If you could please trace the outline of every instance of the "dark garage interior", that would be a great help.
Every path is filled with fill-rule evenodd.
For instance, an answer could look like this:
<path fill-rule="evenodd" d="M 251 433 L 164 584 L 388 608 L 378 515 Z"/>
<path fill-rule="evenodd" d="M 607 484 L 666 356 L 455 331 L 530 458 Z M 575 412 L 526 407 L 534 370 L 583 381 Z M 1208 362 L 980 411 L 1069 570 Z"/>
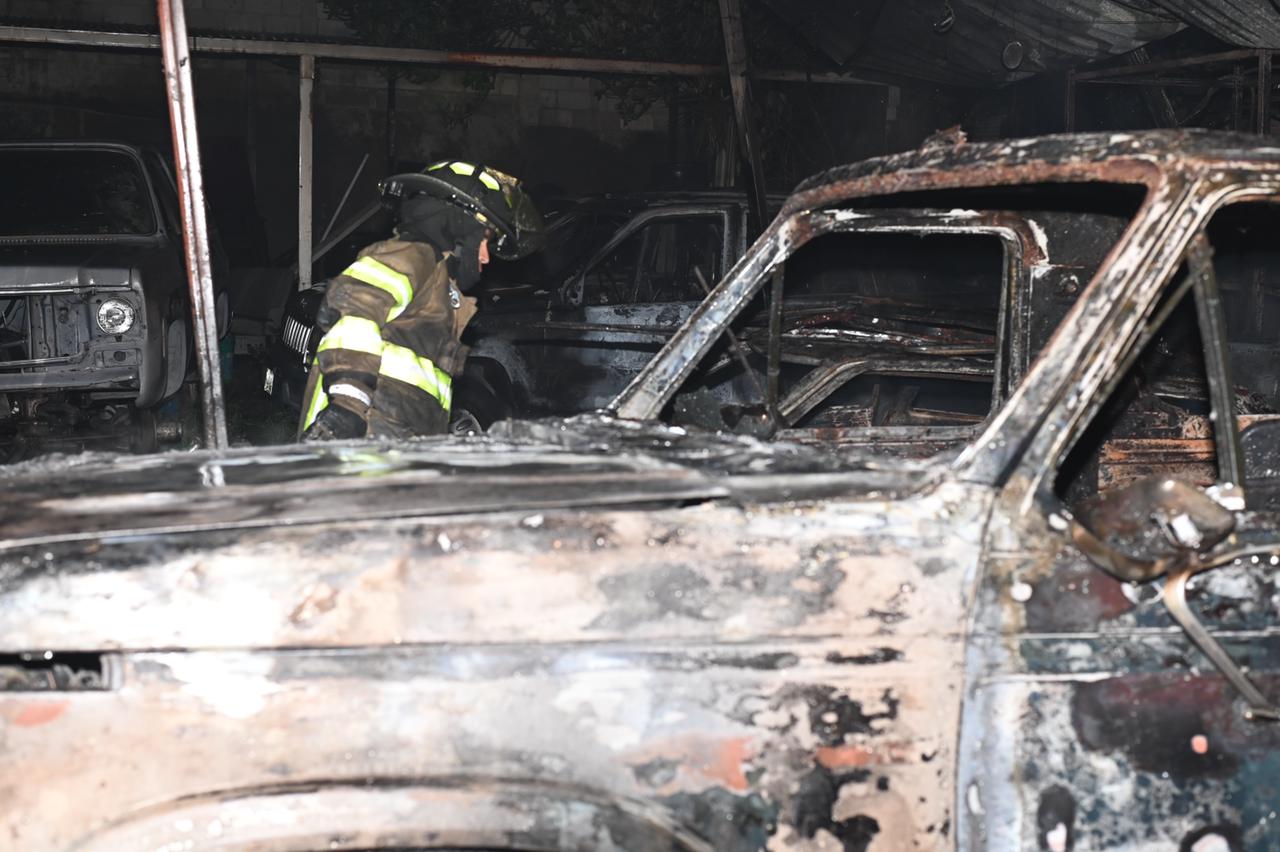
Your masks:
<path fill-rule="evenodd" d="M 0 850 L 729 850 L 1148 850 L 1280 850 L 1280 146 L 1276 146 L 1278 0 L 0 0 L 0 744 Z"/>

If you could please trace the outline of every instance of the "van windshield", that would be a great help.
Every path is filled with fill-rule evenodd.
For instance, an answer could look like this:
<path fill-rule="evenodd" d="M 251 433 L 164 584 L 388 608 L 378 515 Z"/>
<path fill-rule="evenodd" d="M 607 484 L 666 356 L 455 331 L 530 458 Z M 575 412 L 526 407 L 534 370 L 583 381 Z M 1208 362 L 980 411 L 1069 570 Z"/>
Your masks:
<path fill-rule="evenodd" d="M 67 148 L 63 149 L 0 149 L 0 186 L 4 186 L 4 204 L 0 206 L 0 237 L 134 235 L 149 235 L 155 232 L 154 214 L 145 179 L 134 157 L 118 151 Z"/>

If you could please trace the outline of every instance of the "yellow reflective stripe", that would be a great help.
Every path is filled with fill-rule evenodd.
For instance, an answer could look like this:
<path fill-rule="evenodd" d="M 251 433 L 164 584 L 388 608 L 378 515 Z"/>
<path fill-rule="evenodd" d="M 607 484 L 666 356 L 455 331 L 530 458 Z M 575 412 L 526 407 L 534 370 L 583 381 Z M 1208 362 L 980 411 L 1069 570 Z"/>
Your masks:
<path fill-rule="evenodd" d="M 302 431 L 306 431 L 315 421 L 320 413 L 327 407 L 329 402 L 328 397 L 323 388 L 323 377 L 317 377 L 316 385 L 303 422 Z"/>
<path fill-rule="evenodd" d="M 382 359 L 379 371 L 381 375 L 400 381 L 418 388 L 436 399 L 447 412 L 451 409 L 451 377 L 444 371 L 436 367 L 430 359 L 417 356 L 411 349 L 393 344 L 386 344 L 382 353 Z"/>
<path fill-rule="evenodd" d="M 451 410 L 452 395 L 451 386 L 451 378 L 449 374 L 437 367 L 427 359 L 422 359 L 434 372 L 437 382 L 437 386 L 440 391 L 440 395 L 438 398 L 446 412 Z"/>
<path fill-rule="evenodd" d="M 379 356 L 383 353 L 384 344 L 378 324 L 370 320 L 353 316 L 342 316 L 319 343 L 317 353 L 335 349 L 341 349 Z"/>
<path fill-rule="evenodd" d="M 440 163 L 430 167 L 427 171 L 433 171 L 443 168 L 447 165 L 451 171 L 458 175 L 478 178 L 484 186 L 493 191 L 498 191 L 502 188 L 499 180 L 486 169 L 478 169 L 475 165 L 463 162 L 453 162 L 451 163 Z"/>
<path fill-rule="evenodd" d="M 413 287 L 409 277 L 370 257 L 362 257 L 346 269 L 343 274 L 383 290 L 393 297 L 395 304 L 389 312 L 387 320 L 392 320 L 403 312 L 413 297 Z"/>

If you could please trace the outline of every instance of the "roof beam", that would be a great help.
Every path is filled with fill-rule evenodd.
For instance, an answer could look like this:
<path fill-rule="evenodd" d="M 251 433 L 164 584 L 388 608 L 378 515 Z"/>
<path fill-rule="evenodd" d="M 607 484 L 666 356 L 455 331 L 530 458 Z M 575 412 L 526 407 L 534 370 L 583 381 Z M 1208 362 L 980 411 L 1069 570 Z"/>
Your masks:
<path fill-rule="evenodd" d="M 724 65 L 472 52 L 386 47 L 353 44 L 313 43 L 278 40 L 199 36 L 189 39 L 192 52 L 229 55 L 313 57 L 317 59 L 382 64 L 405 64 L 480 68 L 497 71 L 578 74 L 583 75 L 622 75 L 676 77 L 714 77 L 724 75 Z M 0 42 L 106 49 L 160 50 L 160 38 L 155 34 L 13 26 L 0 26 Z M 883 87 L 888 84 L 835 73 L 814 74 L 791 70 L 766 70 L 753 73 L 753 79 L 770 81 Z"/>

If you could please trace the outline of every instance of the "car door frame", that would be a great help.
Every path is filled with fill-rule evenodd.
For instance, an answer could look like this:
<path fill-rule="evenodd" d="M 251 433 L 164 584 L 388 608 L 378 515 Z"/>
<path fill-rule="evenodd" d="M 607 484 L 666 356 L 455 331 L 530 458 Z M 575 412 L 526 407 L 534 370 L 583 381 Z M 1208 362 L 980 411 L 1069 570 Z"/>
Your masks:
<path fill-rule="evenodd" d="M 1176 172 L 1163 170 L 1146 203 L 1030 370 L 1028 379 L 1015 395 L 1023 405 L 1039 398 L 1046 404 L 1038 425 L 1024 434 L 1023 452 L 1002 483 L 988 531 L 982 588 L 970 627 L 966 693 L 957 784 L 958 841 L 963 848 L 999 850 L 1024 845 L 1032 828 L 1045 832 L 1019 772 L 1019 722 L 1029 684 L 1083 684 L 1125 675 L 1125 663 L 1120 656 L 1093 671 L 1036 675 L 1022 664 L 1023 619 L 1028 600 L 1037 594 L 1035 582 L 1066 552 L 1083 564 L 1088 559 L 1069 542 L 1070 511 L 1053 493 L 1053 476 L 1121 381 L 1163 292 L 1174 286 L 1174 276 L 1215 214 L 1226 205 L 1252 199 L 1280 200 L 1280 175 L 1266 169 L 1211 170 L 1192 164 Z M 986 478 L 996 473 L 982 462 L 999 440 L 1014 441 L 1007 425 L 1021 419 L 1011 415 L 991 424 L 986 435 L 955 464 L 962 476 Z M 1208 367 L 1213 410 L 1222 408 L 1222 377 Z M 1240 439 L 1238 430 L 1218 430 L 1217 445 L 1234 444 L 1237 459 Z M 1233 483 L 1222 480 L 1216 496 L 1225 504 L 1234 505 Z M 1226 340 L 1214 340 L 1219 360 L 1227 359 Z M 1060 748 L 1079 747 L 1075 742 L 1060 742 Z M 1141 838 L 1119 837 L 1121 845 Z M 1089 811 L 1087 799 L 1077 810 Z"/>
<path fill-rule="evenodd" d="M 721 226 L 721 269 L 728 268 L 731 259 L 734 235 L 729 206 L 723 203 L 681 203 L 650 208 L 635 214 L 577 269 L 560 289 L 560 296 L 549 305 L 545 317 L 530 324 L 531 330 L 538 331 L 541 342 L 530 370 L 532 401 L 542 400 L 549 412 L 557 409 L 550 389 L 561 387 L 564 369 L 577 363 L 585 370 L 589 363 L 575 357 L 575 353 L 597 351 L 601 345 L 659 347 L 684 317 L 676 313 L 670 320 L 660 321 L 661 305 L 682 304 L 678 302 L 625 302 L 598 304 L 586 297 L 585 278 L 619 246 L 646 227 L 657 222 L 698 218 L 715 218 Z M 637 260 L 636 275 L 640 274 L 651 258 L 644 246 Z M 617 388 L 610 383 L 593 395 L 604 400 L 612 397 Z M 591 313 L 606 314 L 600 320 L 588 319 Z M 580 296 L 571 299 L 575 287 Z M 639 311 L 640 306 L 653 309 Z"/>

